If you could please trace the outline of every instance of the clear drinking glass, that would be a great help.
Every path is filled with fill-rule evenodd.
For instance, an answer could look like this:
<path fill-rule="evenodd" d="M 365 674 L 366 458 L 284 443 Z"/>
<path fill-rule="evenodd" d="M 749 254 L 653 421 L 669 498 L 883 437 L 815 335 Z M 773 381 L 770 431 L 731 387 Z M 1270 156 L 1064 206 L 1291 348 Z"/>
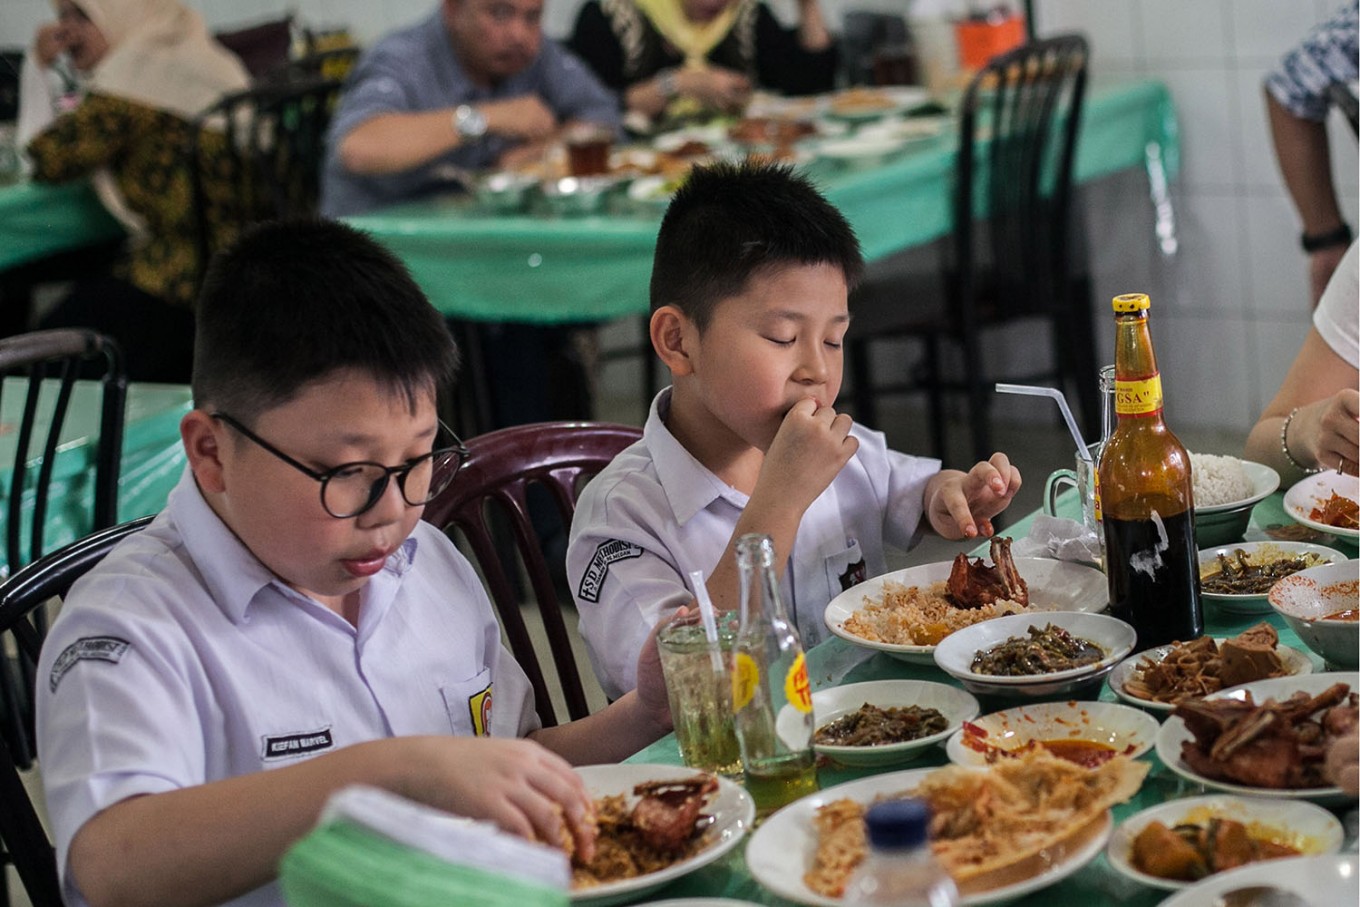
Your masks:
<path fill-rule="evenodd" d="M 719 620 L 719 657 L 716 662 L 698 612 L 692 611 L 671 621 L 658 634 L 657 640 L 675 731 L 685 766 L 734 777 L 742 774 L 742 761 L 734 723 L 729 665 L 735 632 L 728 622 Z"/>

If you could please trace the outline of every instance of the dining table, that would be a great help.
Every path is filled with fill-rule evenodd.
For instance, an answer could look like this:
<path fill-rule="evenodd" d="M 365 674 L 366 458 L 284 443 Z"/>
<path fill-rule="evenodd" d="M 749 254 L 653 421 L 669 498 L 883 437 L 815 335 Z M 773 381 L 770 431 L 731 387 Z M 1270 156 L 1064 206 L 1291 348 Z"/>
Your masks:
<path fill-rule="evenodd" d="M 933 665 L 908 663 L 833 636 L 813 647 L 806 655 L 813 691 L 856 682 L 895 679 L 927 680 L 959 687 L 960 683 Z M 1031 892 L 1012 903 L 1037 907 L 1082 907 L 1094 904 L 1120 904 L 1126 907 L 1150 907 L 1165 900 L 1171 893 L 1146 886 L 1114 870 L 1103 852 L 1079 870 L 1048 887 Z M 723 857 L 684 876 L 647 895 L 647 899 L 718 897 L 777 907 L 793 904 L 762 887 L 748 869 L 744 854 L 750 835 Z M 1114 825 L 1137 812 L 1165 801 L 1215 792 L 1178 775 L 1162 763 L 1154 749 L 1139 757 L 1151 767 L 1136 796 L 1112 809 Z M 1205 634 L 1216 638 L 1232 636 L 1264 620 L 1275 628 L 1281 644 L 1304 652 L 1318 673 L 1327 668 L 1278 614 L 1258 615 L 1232 613 L 1206 605 Z M 875 769 L 852 768 L 819 758 L 818 777 L 821 790 L 881 772 L 949 765 L 943 746 L 936 745 L 908 763 Z M 1295 524 L 1285 511 L 1284 492 L 1276 492 L 1255 505 L 1244 540 L 1268 540 L 1270 527 Z M 625 762 L 679 767 L 683 762 L 673 733 L 638 752 Z M 1357 557 L 1356 541 L 1351 538 L 1324 536 L 1317 541 L 1352 559 Z M 1081 517 L 1075 493 L 1060 494 L 1056 514 L 1073 520 Z M 1025 537 L 1042 511 L 1035 511 L 1007 527 L 1006 534 L 1017 539 Z M 1337 813 L 1347 822 L 1345 848 L 1356 848 L 1355 803 Z M 1119 702 L 1107 683 L 1100 683 L 1098 700 Z M 982 714 L 1020 703 L 982 701 Z M 985 544 L 972 552 L 977 557 L 986 554 Z"/>
<path fill-rule="evenodd" d="M 128 385 L 121 466 L 119 475 L 117 519 L 122 522 L 158 512 L 182 474 L 186 459 L 179 433 L 179 422 L 192 406 L 191 389 L 184 385 L 133 382 Z M 92 532 L 93 488 L 100 416 L 100 389 L 97 382 L 77 381 L 62 430 L 51 482 L 48 510 L 44 520 L 44 551 L 51 551 Z M 10 378 L 0 399 L 0 462 L 13 462 L 26 379 Z M 21 528 L 21 550 L 29 551 L 29 527 L 35 494 L 31 484 L 22 489 L 24 524 Z M 40 448 L 29 461 L 27 481 L 36 482 L 41 456 Z M 0 500 L 6 500 L 12 492 L 9 473 L 0 474 Z M 0 506 L 0 535 L 4 532 L 8 509 Z M 46 435 L 41 408 L 35 434 Z M 0 571 L 9 571 L 5 553 L 0 550 Z"/>

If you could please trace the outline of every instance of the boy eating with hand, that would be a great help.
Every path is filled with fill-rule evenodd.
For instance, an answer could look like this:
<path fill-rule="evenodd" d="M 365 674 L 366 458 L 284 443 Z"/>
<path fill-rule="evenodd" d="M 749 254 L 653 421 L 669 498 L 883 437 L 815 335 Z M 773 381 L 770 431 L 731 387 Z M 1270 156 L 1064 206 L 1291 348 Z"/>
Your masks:
<path fill-rule="evenodd" d="M 888 449 L 883 434 L 865 429 L 834 409 L 842 378 L 842 341 L 851 320 L 847 296 L 863 270 L 859 245 L 846 219 L 807 182 L 786 167 L 748 163 L 696 168 L 676 194 L 660 226 L 651 281 L 650 341 L 673 377 L 654 402 L 641 440 L 620 454 L 584 491 L 573 520 L 566 569 L 580 611 L 580 626 L 597 675 L 607 695 L 618 697 L 637 687 L 636 658 L 654 624 L 671 610 L 693 600 L 687 575 L 700 570 L 718 610 L 739 607 L 735 543 L 746 532 L 772 535 L 783 587 L 805 646 L 824 638 L 823 610 L 834 595 L 886 569 L 885 545 L 909 550 L 923 522 L 945 538 L 960 539 L 992 534 L 991 518 L 1005 509 L 1021 485 L 1020 475 L 1001 452 L 963 472 Z"/>
<path fill-rule="evenodd" d="M 329 794 L 349 784 L 370 784 L 451 812 L 492 821 L 509 832 L 556 843 L 568 832 L 585 859 L 595 849 L 592 799 L 569 764 L 618 761 L 665 733 L 671 724 L 653 642 L 644 649 L 637 692 L 576 723 L 541 729 L 526 676 L 502 645 L 495 614 L 472 567 L 437 528 L 420 521 L 424 505 L 452 480 L 465 451 L 436 418 L 436 391 L 450 382 L 458 355 L 444 323 L 397 260 L 365 236 L 338 223 L 308 222 L 258 227 L 214 262 L 199 302 L 193 386 L 195 407 L 180 424 L 189 467 L 162 512 L 146 529 L 126 539 L 72 589 L 41 653 L 38 729 L 43 775 L 67 904 L 284 903 L 274 877 L 282 853 L 311 828 Z"/>

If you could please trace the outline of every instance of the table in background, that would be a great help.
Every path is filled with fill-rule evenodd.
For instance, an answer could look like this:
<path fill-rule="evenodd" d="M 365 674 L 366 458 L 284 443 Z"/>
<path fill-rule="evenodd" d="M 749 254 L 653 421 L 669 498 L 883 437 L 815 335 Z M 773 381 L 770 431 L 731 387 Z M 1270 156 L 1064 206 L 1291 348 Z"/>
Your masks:
<path fill-rule="evenodd" d="M 610 319 L 647 312 L 651 265 L 661 211 L 554 218 L 527 214 L 495 215 L 480 211 L 466 196 L 428 199 L 345 219 L 373 236 L 402 258 L 436 307 L 446 315 L 475 320 L 556 323 Z M 831 202 L 839 207 L 853 226 L 869 261 L 944 237 L 952 230 L 952 179 L 957 151 L 954 132 L 947 130 L 935 139 L 913 143 L 882 166 L 843 168 L 816 162 L 808 168 Z M 1075 180 L 1085 183 L 1133 167 L 1148 167 L 1154 182 L 1176 174 L 1179 167 L 1178 133 L 1169 92 L 1155 80 L 1093 85 L 1087 96 L 1078 145 Z"/>
<path fill-rule="evenodd" d="M 0 305 L 0 337 L 25 330 L 34 286 L 40 282 L 68 280 L 103 264 L 126 236 L 122 226 L 105 210 L 88 184 L 83 181 L 58 185 L 23 181 L 0 188 Z"/>
<path fill-rule="evenodd" d="M 928 680 L 962 687 L 960 683 L 934 666 L 903 662 L 877 651 L 865 658 L 866 650 L 833 636 L 808 652 L 808 671 L 814 690 L 849 683 L 888 679 Z M 1153 907 L 1171 894 L 1142 885 L 1111 869 L 1103 852 L 1097 858 L 1066 879 L 1013 902 L 1034 907 L 1085 907 L 1090 904 L 1114 903 L 1132 907 Z M 676 881 L 653 895 L 657 898 L 724 896 L 770 905 L 792 904 L 762 888 L 751 875 L 744 860 L 745 841 L 729 855 Z M 1136 797 L 1112 810 L 1116 824 L 1136 812 L 1161 802 L 1204 793 L 1200 785 L 1183 779 L 1162 764 L 1154 750 L 1141 757 L 1153 766 Z M 1309 657 L 1316 672 L 1324 669 L 1322 660 L 1308 649 L 1283 619 L 1273 613 L 1267 616 L 1231 614 L 1206 606 L 1206 634 L 1215 637 L 1232 636 L 1265 619 L 1277 630 L 1281 644 L 1298 649 Z M 833 763 L 818 769 L 821 789 L 874 774 L 949 764 L 943 746 L 934 746 L 915 761 L 876 770 L 847 768 Z M 1265 539 L 1265 527 L 1295 522 L 1285 515 L 1282 491 L 1256 505 L 1246 539 Z M 627 762 L 682 765 L 673 733 L 631 757 Z M 1319 541 L 1354 559 L 1358 554 L 1355 541 L 1328 537 Z M 1011 537 L 1024 538 L 1038 513 L 1028 515 L 1006 531 Z M 1075 495 L 1067 494 L 1059 499 L 1059 515 L 1077 517 Z M 980 700 L 983 714 L 1020 704 L 1015 701 L 995 704 Z M 1101 684 L 1099 700 L 1119 702 L 1107 684 Z M 973 553 L 985 554 L 985 545 Z M 1161 721 L 1166 716 L 1153 712 Z"/>
<path fill-rule="evenodd" d="M 119 481 L 118 521 L 125 521 L 160 511 L 182 472 L 186 461 L 179 433 L 179 421 L 191 407 L 191 390 L 183 385 L 132 383 L 128 388 L 123 450 Z M 45 527 L 45 551 L 50 551 L 91 533 L 93 487 L 100 412 L 98 383 L 78 382 L 73 392 L 54 468 Z M 0 458 L 12 462 L 17 425 L 25 397 L 18 385 L 0 396 Z M 23 550 L 28 550 L 27 522 L 32 511 L 32 487 L 25 490 Z M 29 462 L 28 481 L 36 482 L 40 455 Z M 0 499 L 9 494 L 9 474 L 0 475 Z M 0 506 L 0 533 L 6 518 L 6 509 Z M 0 571 L 5 570 L 4 553 L 0 550 Z"/>

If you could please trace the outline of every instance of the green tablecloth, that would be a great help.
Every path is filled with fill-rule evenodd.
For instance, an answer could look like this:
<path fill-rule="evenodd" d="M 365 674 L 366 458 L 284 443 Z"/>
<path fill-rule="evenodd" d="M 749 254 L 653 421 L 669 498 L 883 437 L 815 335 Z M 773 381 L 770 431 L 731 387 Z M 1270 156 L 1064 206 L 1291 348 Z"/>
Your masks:
<path fill-rule="evenodd" d="M 179 435 L 179 421 L 191 407 L 191 393 L 188 386 L 132 383 L 128 390 L 122 464 L 120 469 L 118 518 L 121 522 L 160 511 L 182 472 L 186 461 Z M 45 528 L 45 551 L 51 551 L 91 532 L 92 493 L 99 422 L 98 385 L 82 382 L 74 390 L 55 464 Z M 12 462 L 16 435 L 15 429 L 23 406 L 23 390 L 7 383 L 0 407 L 0 462 Z M 30 462 L 28 480 L 35 483 L 41 451 Z M 0 475 L 0 499 L 9 496 L 9 474 Z M 32 512 L 33 490 L 31 484 L 24 492 L 26 514 Z M 0 534 L 4 529 L 6 510 L 0 506 Z M 25 522 L 22 550 L 28 551 L 28 530 Z M 0 544 L 0 570 L 6 569 L 4 550 Z"/>
<path fill-rule="evenodd" d="M 644 312 L 660 212 L 567 218 L 519 215 L 495 216 L 478 210 L 464 198 L 439 198 L 399 206 L 347 220 L 373 235 L 401 257 L 438 309 L 448 314 L 473 319 L 557 322 L 615 318 Z M 870 260 L 942 237 L 952 229 L 951 181 L 956 153 L 954 137 L 950 134 L 920 144 L 883 166 L 845 169 L 814 163 L 810 173 L 852 223 Z M 1148 165 L 1151 151 L 1168 175 L 1175 176 L 1179 163 L 1178 135 L 1169 93 L 1159 82 L 1141 81 L 1094 86 L 1084 112 L 1076 168 L 1078 182 L 1094 180 L 1121 170 Z"/>
<path fill-rule="evenodd" d="M 83 182 L 54 185 L 21 182 L 0 188 L 0 270 L 43 258 L 54 253 L 94 245 L 123 235 L 123 228 L 104 208 L 88 185 Z"/>
<path fill-rule="evenodd" d="M 1163 901 L 1169 894 L 1137 883 L 1112 870 L 1103 854 L 1066 880 L 1014 902 L 1035 907 L 1060 907 L 1068 905 L 1118 904 L 1128 907 L 1150 907 Z M 846 683 L 895 678 L 917 679 L 959 684 L 932 665 L 909 664 L 880 653 L 859 662 L 861 649 L 835 636 L 809 651 L 809 674 L 815 688 Z M 744 843 L 725 858 L 687 876 L 655 894 L 655 898 L 722 896 L 771 905 L 790 904 L 760 887 L 751 876 L 744 862 Z M 1137 797 L 1113 810 L 1116 822 L 1142 809 L 1170 799 L 1199 795 L 1203 789 L 1168 770 L 1152 751 L 1142 757 L 1153 766 Z M 1266 538 L 1262 529 L 1273 524 L 1291 524 L 1283 509 L 1283 493 L 1276 493 L 1255 508 L 1246 539 Z M 1228 614 L 1210 606 L 1206 608 L 1206 632 L 1217 637 L 1233 635 L 1263 619 L 1258 616 Z M 630 758 L 629 762 L 681 765 L 674 735 L 669 735 Z M 822 789 L 877 772 L 828 764 L 818 770 Z M 1317 672 L 1323 670 L 1323 662 L 1306 647 L 1282 619 L 1272 614 L 1267 618 L 1278 632 L 1281 643 L 1308 653 Z M 881 769 L 887 771 L 948 764 L 942 747 L 935 747 L 912 763 Z M 1328 539 L 1321 541 L 1352 558 L 1358 556 L 1354 541 Z M 1025 537 L 1036 514 L 1031 514 L 1006 530 L 1014 538 Z M 1060 515 L 1077 516 L 1074 494 L 1060 498 Z M 1107 685 L 1101 685 L 1100 700 L 1118 701 Z M 984 713 L 994 710 L 983 702 Z"/>

